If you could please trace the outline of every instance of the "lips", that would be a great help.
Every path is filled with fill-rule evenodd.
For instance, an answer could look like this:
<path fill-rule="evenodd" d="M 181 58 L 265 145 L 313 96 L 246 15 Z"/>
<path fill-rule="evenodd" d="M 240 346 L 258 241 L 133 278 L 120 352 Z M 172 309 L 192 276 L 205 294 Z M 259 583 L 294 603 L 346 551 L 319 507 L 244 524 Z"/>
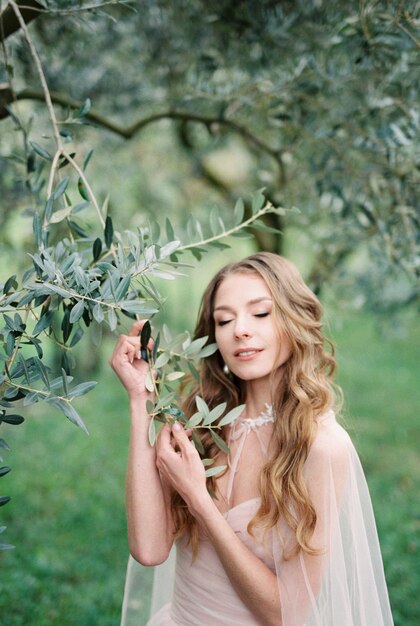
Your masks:
<path fill-rule="evenodd" d="M 234 356 L 242 358 L 254 356 L 263 350 L 255 348 L 248 347 L 250 348 L 242 348 L 235 351 Z"/>

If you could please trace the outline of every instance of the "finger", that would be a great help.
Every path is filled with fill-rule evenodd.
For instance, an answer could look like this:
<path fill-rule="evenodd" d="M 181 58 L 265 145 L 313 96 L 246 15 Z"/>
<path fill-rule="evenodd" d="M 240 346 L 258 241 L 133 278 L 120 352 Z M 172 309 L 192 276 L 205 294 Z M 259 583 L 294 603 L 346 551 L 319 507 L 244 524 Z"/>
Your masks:
<path fill-rule="evenodd" d="M 156 444 L 157 451 L 158 455 L 162 453 L 162 451 L 167 450 L 170 446 L 172 449 L 171 442 L 171 431 L 169 425 L 165 424 L 160 431 Z"/>
<path fill-rule="evenodd" d="M 143 327 L 147 320 L 137 320 L 132 326 L 129 332 L 129 336 L 137 339 L 137 337 L 140 342 L 140 334 Z M 153 350 L 154 342 L 155 341 L 151 338 L 150 338 L 147 345 L 148 350 Z M 138 358 L 141 358 L 141 355 L 139 355 Z"/>
<path fill-rule="evenodd" d="M 120 335 L 120 336 L 115 347 L 116 352 L 120 351 L 122 347 L 126 346 L 126 344 L 130 344 L 134 349 L 138 349 L 138 348 L 140 344 L 140 339 L 138 338 L 127 335 Z"/>
<path fill-rule="evenodd" d="M 133 344 L 132 339 L 131 342 L 127 336 L 121 336 L 118 341 L 110 360 L 111 364 L 112 365 L 119 362 L 125 362 L 128 360 L 131 364 L 138 353 L 138 345 Z"/>
<path fill-rule="evenodd" d="M 146 321 L 147 320 L 137 320 L 137 321 L 133 323 L 129 332 L 129 336 L 136 337 L 138 336 Z"/>
<path fill-rule="evenodd" d="M 187 433 L 183 428 L 179 422 L 175 422 L 172 427 L 172 434 L 175 441 L 178 445 L 180 449 L 182 454 L 189 452 L 193 449 L 195 450 L 190 441 L 188 437 Z"/>
<path fill-rule="evenodd" d="M 176 451 L 173 446 L 174 441 L 171 435 L 171 430 L 168 424 L 162 428 L 157 444 L 156 465 L 158 469 L 166 478 L 170 482 L 174 469 L 181 459 L 181 454 Z"/>
<path fill-rule="evenodd" d="M 130 355 L 132 354 L 131 363 L 135 359 L 141 360 L 142 359 L 140 347 L 140 337 L 132 335 L 121 335 L 117 343 L 114 353 L 117 354 L 121 351 L 125 352 L 127 348 L 127 343 L 131 344 Z M 149 350 L 153 349 L 154 342 L 150 338 L 148 345 Z"/>

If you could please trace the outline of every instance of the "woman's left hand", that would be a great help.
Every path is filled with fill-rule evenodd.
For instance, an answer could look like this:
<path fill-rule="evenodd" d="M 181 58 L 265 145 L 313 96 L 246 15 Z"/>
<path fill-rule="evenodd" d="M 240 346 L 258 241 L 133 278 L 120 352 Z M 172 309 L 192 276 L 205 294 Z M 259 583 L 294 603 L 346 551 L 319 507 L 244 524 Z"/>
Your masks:
<path fill-rule="evenodd" d="M 206 487 L 205 469 L 198 453 L 185 431 L 179 423 L 175 423 L 171 430 L 169 425 L 165 425 L 160 432 L 157 443 L 157 452 L 156 465 L 164 480 L 176 491 L 182 496 L 192 514 L 203 499 L 210 497 Z M 179 451 L 175 451 L 175 445 L 179 447 Z"/>

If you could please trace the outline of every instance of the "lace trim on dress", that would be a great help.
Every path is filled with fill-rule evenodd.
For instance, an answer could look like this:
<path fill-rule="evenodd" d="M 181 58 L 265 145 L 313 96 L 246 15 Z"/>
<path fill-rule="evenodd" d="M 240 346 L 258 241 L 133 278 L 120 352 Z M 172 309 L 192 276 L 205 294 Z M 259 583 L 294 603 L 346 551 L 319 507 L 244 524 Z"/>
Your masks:
<path fill-rule="evenodd" d="M 269 423 L 274 423 L 275 419 L 272 405 L 265 402 L 265 410 L 260 413 L 257 417 L 253 418 L 237 418 L 233 424 L 235 433 L 239 430 L 238 436 L 242 435 L 243 429 L 234 428 L 238 425 L 242 425 L 248 434 L 252 430 L 265 425 Z"/>

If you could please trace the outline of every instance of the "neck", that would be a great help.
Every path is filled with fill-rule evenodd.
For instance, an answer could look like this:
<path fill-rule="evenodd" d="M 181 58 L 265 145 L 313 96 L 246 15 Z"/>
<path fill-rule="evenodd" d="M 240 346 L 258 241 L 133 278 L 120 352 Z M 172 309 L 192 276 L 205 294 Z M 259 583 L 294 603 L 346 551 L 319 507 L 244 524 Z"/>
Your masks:
<path fill-rule="evenodd" d="M 260 379 L 260 380 L 249 381 L 246 386 L 246 397 L 245 401 L 246 407 L 244 417 L 251 418 L 259 416 L 266 408 L 266 404 L 271 404 L 271 391 L 269 381 L 264 381 Z"/>
<path fill-rule="evenodd" d="M 246 407 L 244 417 L 252 418 L 261 414 L 265 409 L 267 404 L 273 404 L 272 392 L 277 386 L 280 383 L 283 372 L 283 368 L 279 368 L 277 371 L 278 377 L 277 375 L 274 381 L 271 376 L 257 379 L 246 382 L 245 391 L 246 390 L 245 398 Z"/>

